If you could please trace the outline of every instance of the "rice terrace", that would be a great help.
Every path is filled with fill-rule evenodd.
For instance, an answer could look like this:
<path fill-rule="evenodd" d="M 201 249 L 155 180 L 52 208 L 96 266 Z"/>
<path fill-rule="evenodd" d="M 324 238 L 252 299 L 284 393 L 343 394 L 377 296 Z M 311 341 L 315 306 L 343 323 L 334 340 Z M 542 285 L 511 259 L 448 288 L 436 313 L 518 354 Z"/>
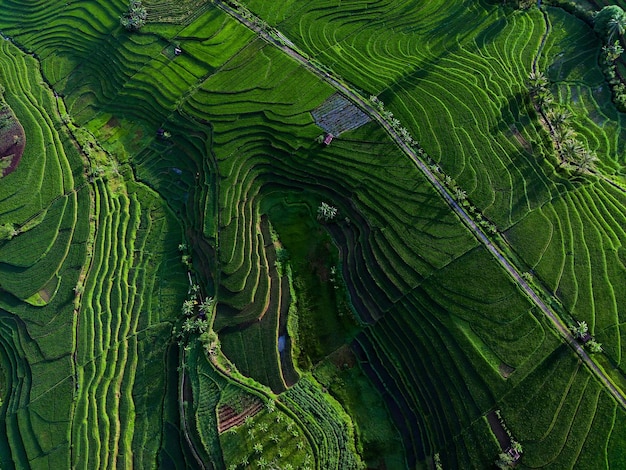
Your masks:
<path fill-rule="evenodd" d="M 626 469 L 626 2 L 617 0 L 133 0 L 0 0 L 0 469 L 400 470 L 405 469 Z"/>

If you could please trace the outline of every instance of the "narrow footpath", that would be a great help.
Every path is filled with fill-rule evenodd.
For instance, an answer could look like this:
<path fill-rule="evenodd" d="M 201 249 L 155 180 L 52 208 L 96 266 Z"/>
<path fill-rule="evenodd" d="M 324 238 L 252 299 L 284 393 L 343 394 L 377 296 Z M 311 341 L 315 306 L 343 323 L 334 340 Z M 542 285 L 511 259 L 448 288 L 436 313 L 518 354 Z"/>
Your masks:
<path fill-rule="evenodd" d="M 604 371 L 598 367 L 554 311 L 550 308 L 544 302 L 499 249 L 487 236 L 462 207 L 457 203 L 438 179 L 412 148 L 408 146 L 400 136 L 373 106 L 363 98 L 355 93 L 348 87 L 325 71 L 321 70 L 293 48 L 293 43 L 279 33 L 284 42 L 280 42 L 254 23 L 243 17 L 231 7 L 217 0 L 216 5 L 239 21 L 269 43 L 280 49 L 298 62 L 305 68 L 342 93 L 356 105 L 382 126 L 396 143 L 424 174 L 458 216 L 512 277 L 522 290 L 544 314 L 552 323 L 562 338 L 574 351 L 622 407 L 626 409 L 626 398 L 622 393 L 611 381 Z"/>

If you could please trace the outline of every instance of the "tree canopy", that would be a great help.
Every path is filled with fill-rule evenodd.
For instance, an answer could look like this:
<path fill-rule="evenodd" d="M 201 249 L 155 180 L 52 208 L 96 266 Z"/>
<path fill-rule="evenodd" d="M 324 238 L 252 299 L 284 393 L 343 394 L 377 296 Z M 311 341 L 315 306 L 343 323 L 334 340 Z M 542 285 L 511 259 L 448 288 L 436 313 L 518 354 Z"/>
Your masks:
<path fill-rule="evenodd" d="M 132 0 L 129 6 L 129 10 L 120 17 L 120 22 L 123 27 L 129 31 L 136 31 L 145 25 L 147 18 L 147 9 L 143 6 L 141 1 Z"/>
<path fill-rule="evenodd" d="M 599 11 L 595 17 L 594 29 L 598 35 L 599 35 L 609 43 L 611 43 L 616 34 L 620 36 L 623 34 L 626 27 L 626 12 L 620 7 L 615 5 L 611 5 L 603 8 Z"/>

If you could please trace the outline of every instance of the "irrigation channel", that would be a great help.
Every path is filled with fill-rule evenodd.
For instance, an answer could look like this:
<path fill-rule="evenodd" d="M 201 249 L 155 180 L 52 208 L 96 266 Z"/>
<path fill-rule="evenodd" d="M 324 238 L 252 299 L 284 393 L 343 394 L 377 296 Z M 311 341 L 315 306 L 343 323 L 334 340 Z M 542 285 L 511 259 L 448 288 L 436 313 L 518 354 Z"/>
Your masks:
<path fill-rule="evenodd" d="M 380 124 L 403 151 L 417 166 L 476 237 L 483 244 L 515 281 L 522 290 L 553 324 L 563 339 L 576 353 L 580 358 L 608 390 L 622 407 L 626 409 L 626 398 L 622 393 L 612 382 L 603 370 L 594 362 L 554 311 L 544 302 L 534 290 L 522 277 L 518 270 L 512 265 L 501 251 L 453 198 L 434 174 L 411 147 L 405 143 L 401 137 L 374 107 L 344 84 L 327 72 L 319 68 L 293 48 L 293 43 L 286 38 L 280 32 L 276 34 L 283 39 L 283 43 L 269 34 L 265 30 L 239 14 L 236 10 L 220 1 L 216 0 L 216 5 L 239 21 L 269 43 L 277 47 L 334 88 L 342 93 L 357 106 Z"/>

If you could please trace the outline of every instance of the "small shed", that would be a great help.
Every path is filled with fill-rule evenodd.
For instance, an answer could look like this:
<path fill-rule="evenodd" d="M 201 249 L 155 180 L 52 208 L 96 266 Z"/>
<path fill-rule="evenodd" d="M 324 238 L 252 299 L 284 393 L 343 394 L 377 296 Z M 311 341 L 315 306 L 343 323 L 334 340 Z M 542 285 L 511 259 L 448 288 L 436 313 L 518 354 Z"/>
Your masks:
<path fill-rule="evenodd" d="M 323 142 L 325 145 L 329 145 L 332 141 L 334 137 L 332 133 L 328 133 L 324 138 Z"/>
<path fill-rule="evenodd" d="M 517 462 L 520 459 L 521 455 L 518 451 L 512 447 L 508 447 L 505 452 L 512 458 L 513 462 Z"/>
<path fill-rule="evenodd" d="M 175 55 L 177 56 L 181 54 L 182 53 L 182 49 L 180 47 L 176 46 L 174 50 Z"/>

